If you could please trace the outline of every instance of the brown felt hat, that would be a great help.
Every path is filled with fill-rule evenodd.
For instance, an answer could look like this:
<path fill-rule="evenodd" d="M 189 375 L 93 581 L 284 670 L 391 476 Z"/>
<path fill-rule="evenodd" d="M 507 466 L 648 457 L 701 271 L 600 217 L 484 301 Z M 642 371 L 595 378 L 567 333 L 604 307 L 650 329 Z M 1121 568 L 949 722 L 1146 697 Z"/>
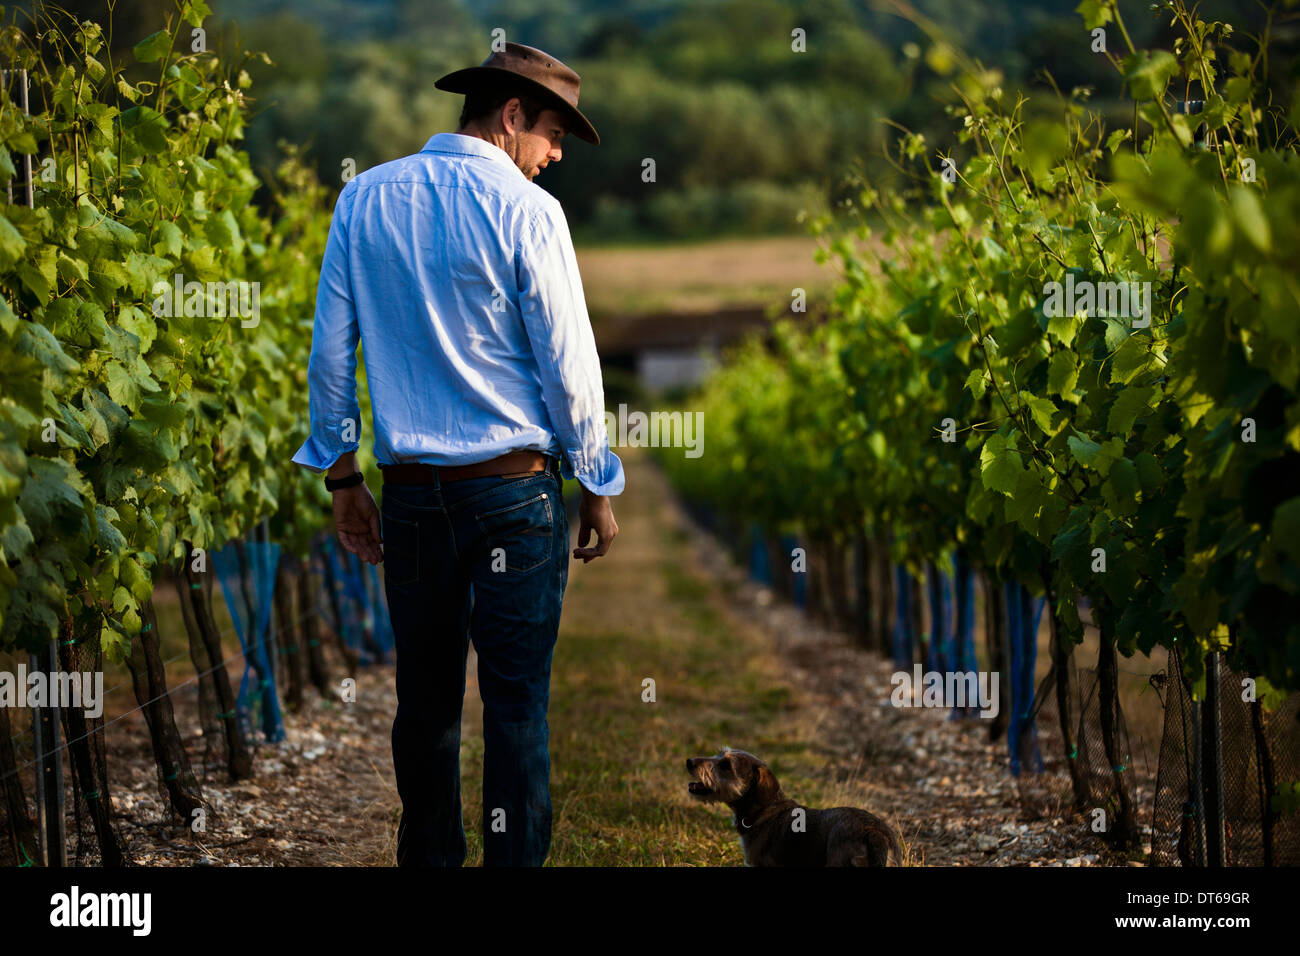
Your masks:
<path fill-rule="evenodd" d="M 465 94 L 499 85 L 507 78 L 519 85 L 521 89 L 538 95 L 570 120 L 570 132 L 589 143 L 600 144 L 599 136 L 590 122 L 578 109 L 580 78 L 578 74 L 558 60 L 541 50 L 513 42 L 507 42 L 503 51 L 492 53 L 480 66 L 457 70 L 442 77 L 435 82 L 435 88 L 449 92 Z"/>

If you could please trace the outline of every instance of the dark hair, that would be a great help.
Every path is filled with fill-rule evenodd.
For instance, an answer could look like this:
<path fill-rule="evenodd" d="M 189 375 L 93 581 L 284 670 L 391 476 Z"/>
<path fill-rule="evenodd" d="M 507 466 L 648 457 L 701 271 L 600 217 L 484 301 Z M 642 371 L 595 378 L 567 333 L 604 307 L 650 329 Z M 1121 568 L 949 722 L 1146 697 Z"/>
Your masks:
<path fill-rule="evenodd" d="M 519 97 L 525 121 L 525 129 L 531 130 L 538 120 L 542 111 L 549 107 L 549 103 L 531 92 L 508 86 L 495 86 L 474 91 L 465 95 L 464 104 L 458 121 L 461 129 L 493 114 L 512 98 Z"/>

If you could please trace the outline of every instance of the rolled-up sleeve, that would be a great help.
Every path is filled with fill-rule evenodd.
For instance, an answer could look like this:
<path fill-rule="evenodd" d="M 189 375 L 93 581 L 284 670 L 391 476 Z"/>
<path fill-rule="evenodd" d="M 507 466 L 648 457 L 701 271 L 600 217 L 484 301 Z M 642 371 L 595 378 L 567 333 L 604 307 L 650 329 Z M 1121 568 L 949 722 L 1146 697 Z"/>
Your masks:
<path fill-rule="evenodd" d="M 341 455 L 359 448 L 361 421 L 356 384 L 356 352 L 359 339 L 359 329 L 348 264 L 347 214 L 355 191 L 353 179 L 343 188 L 334 210 L 318 283 L 311 352 L 308 369 L 310 435 L 293 457 L 294 462 L 317 472 L 326 471 Z"/>
<path fill-rule="evenodd" d="M 563 212 L 556 201 L 545 202 L 523 230 L 517 256 L 517 276 L 521 316 L 539 369 L 543 398 L 555 434 L 565 456 L 561 468 L 564 477 L 575 477 L 590 492 L 601 495 L 619 495 L 625 486 L 622 461 L 611 451 L 606 427 L 603 386 L 600 365 L 571 238 Z"/>

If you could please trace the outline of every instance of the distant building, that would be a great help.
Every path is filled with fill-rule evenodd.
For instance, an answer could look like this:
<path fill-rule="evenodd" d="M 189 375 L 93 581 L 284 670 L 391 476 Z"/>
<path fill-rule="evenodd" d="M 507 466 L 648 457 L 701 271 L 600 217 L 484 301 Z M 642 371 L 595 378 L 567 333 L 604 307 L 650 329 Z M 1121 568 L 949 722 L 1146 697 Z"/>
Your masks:
<path fill-rule="evenodd" d="M 720 359 L 722 349 L 755 330 L 766 329 L 770 323 L 766 311 L 759 307 L 744 307 L 701 313 L 665 313 L 611 317 L 598 323 L 595 332 L 603 364 L 608 368 L 617 368 L 635 376 L 640 387 L 651 392 L 674 387 L 689 387 L 700 384 Z"/>

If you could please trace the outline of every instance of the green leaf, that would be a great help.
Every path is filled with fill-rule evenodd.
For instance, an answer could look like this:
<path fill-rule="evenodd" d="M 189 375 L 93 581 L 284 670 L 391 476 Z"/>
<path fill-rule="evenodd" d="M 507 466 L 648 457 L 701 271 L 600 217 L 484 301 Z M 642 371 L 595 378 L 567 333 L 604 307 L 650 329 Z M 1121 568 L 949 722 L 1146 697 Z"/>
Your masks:
<path fill-rule="evenodd" d="M 93 82 L 97 83 L 101 81 L 106 74 L 106 69 L 98 60 L 93 57 L 86 55 L 83 60 L 83 64 L 86 70 L 86 74 Z"/>
<path fill-rule="evenodd" d="M 175 223 L 164 220 L 158 224 L 158 238 L 153 245 L 153 251 L 160 256 L 167 256 L 178 260 L 183 252 L 183 236 L 181 230 Z"/>
<path fill-rule="evenodd" d="M 128 588 L 119 585 L 115 590 L 113 594 L 112 607 L 115 612 L 120 614 L 127 608 L 133 606 L 135 600 Z"/>
<path fill-rule="evenodd" d="M 1118 514 L 1132 514 L 1136 512 L 1139 483 L 1137 472 L 1133 462 L 1122 457 L 1111 466 L 1107 480 L 1103 488 L 1103 495 L 1107 485 L 1111 490 L 1111 494 L 1106 496 L 1109 504 Z"/>
<path fill-rule="evenodd" d="M 171 45 L 171 38 L 167 30 L 161 30 L 154 33 L 137 43 L 133 49 L 133 54 L 136 60 L 142 63 L 148 63 L 156 61 L 166 55 Z"/>
<path fill-rule="evenodd" d="M 112 521 L 115 512 L 111 509 L 102 504 L 97 503 L 95 507 L 97 528 L 97 546 L 102 553 L 108 555 L 119 555 L 127 549 L 127 543 L 125 538 Z"/>
<path fill-rule="evenodd" d="M 7 335 L 13 335 L 19 326 L 21 320 L 13 311 L 8 302 L 0 297 L 0 329 Z"/>
<path fill-rule="evenodd" d="M 1019 452 L 1008 448 L 1006 439 L 1003 435 L 996 433 L 989 437 L 981 450 L 981 476 L 985 488 L 998 491 L 1009 496 L 1014 495 L 1021 474 L 1024 470 Z"/>
<path fill-rule="evenodd" d="M 1042 179 L 1070 152 L 1070 139 L 1065 125 L 1056 121 L 1034 120 L 1027 124 L 1022 135 L 1022 144 L 1024 152 L 1023 160 L 1035 179 Z"/>
<path fill-rule="evenodd" d="M 1090 542 L 1087 508 L 1076 507 L 1071 512 L 1065 523 L 1052 541 L 1050 555 L 1052 560 L 1059 561 L 1071 554 L 1079 554 Z"/>
<path fill-rule="evenodd" d="M 1091 30 L 1104 25 L 1112 20 L 1113 14 L 1112 6 L 1113 0 L 1083 0 L 1074 10 L 1083 17 L 1087 29 Z"/>
<path fill-rule="evenodd" d="M 18 353 L 33 358 L 57 378 L 75 371 L 79 366 L 64 350 L 61 344 L 50 331 L 42 325 L 28 322 L 23 324 L 18 331 L 18 337 L 15 348 Z"/>
<path fill-rule="evenodd" d="M 1110 410 L 1107 423 L 1107 430 L 1113 434 L 1126 438 L 1138 417 L 1149 410 L 1151 399 L 1155 392 L 1155 386 L 1136 387 L 1130 386 L 1121 390 Z"/>
<path fill-rule="evenodd" d="M 88 454 L 93 454 L 97 446 L 86 429 L 90 418 L 70 404 L 65 404 L 60 407 L 63 414 L 62 419 L 57 423 L 61 426 L 60 431 L 69 437 L 84 451 Z"/>
<path fill-rule="evenodd" d="M 1047 389 L 1049 393 L 1068 399 L 1073 395 L 1079 374 L 1079 368 L 1075 354 L 1068 351 L 1059 351 L 1053 354 L 1049 364 Z"/>
<path fill-rule="evenodd" d="M 23 130 L 8 137 L 8 143 L 17 152 L 27 155 L 34 155 L 39 152 L 40 148 L 35 135 L 29 130 Z"/>
<path fill-rule="evenodd" d="M 1006 257 L 1006 252 L 998 243 L 989 236 L 985 235 L 980 239 L 980 246 L 984 253 L 986 258 L 995 262 L 1002 260 Z"/>
<path fill-rule="evenodd" d="M 1300 497 L 1294 497 L 1280 504 L 1275 510 L 1271 527 L 1271 536 L 1274 548 L 1294 559 L 1300 558 Z"/>
<path fill-rule="evenodd" d="M 1178 62 L 1173 55 L 1163 50 L 1141 50 L 1126 58 L 1123 65 L 1124 78 L 1128 84 L 1132 97 L 1137 100 L 1152 100 L 1162 95 L 1169 80 L 1179 72 Z"/>
<path fill-rule="evenodd" d="M 152 579 L 135 558 L 125 558 L 120 565 L 120 579 L 125 583 L 136 600 L 142 603 L 150 599 L 153 589 Z"/>
<path fill-rule="evenodd" d="M 140 633 L 142 626 L 142 620 L 137 610 L 133 607 L 127 609 L 121 619 L 124 631 L 129 635 L 134 636 Z"/>
<path fill-rule="evenodd" d="M 108 660 L 119 663 L 129 657 L 130 647 L 130 639 L 112 627 L 105 625 L 100 631 L 100 643 L 101 651 Z"/>
<path fill-rule="evenodd" d="M 168 124 L 166 118 L 156 111 L 146 106 L 138 105 L 124 111 L 121 115 L 123 128 L 130 131 L 137 142 L 147 154 L 164 153 L 169 147 L 167 136 Z"/>
<path fill-rule="evenodd" d="M 1272 246 L 1271 231 L 1266 213 L 1255 190 L 1249 186 L 1235 183 L 1229 190 L 1229 196 L 1233 219 L 1237 228 L 1257 251 L 1266 255 L 1270 253 Z"/>
<path fill-rule="evenodd" d="M 1105 328 L 1104 339 L 1107 350 L 1114 351 L 1121 347 L 1126 340 L 1131 336 L 1132 332 L 1128 324 L 1118 318 L 1108 317 L 1104 319 Z"/>
<path fill-rule="evenodd" d="M 112 400 L 124 408 L 131 409 L 138 408 L 141 400 L 141 387 L 135 376 L 122 364 L 116 361 L 112 361 L 105 364 L 105 371 L 107 379 L 107 391 Z"/>
<path fill-rule="evenodd" d="M 182 13 L 182 19 L 193 27 L 201 26 L 203 19 L 212 13 L 204 0 L 187 0 Z"/>
<path fill-rule="evenodd" d="M 82 506 L 82 494 L 86 483 L 70 463 L 61 458 L 52 459 L 28 457 L 30 476 L 24 485 L 19 499 L 22 510 L 38 539 L 57 521 L 79 527 L 85 517 Z"/>
<path fill-rule="evenodd" d="M 1135 460 L 1135 465 L 1143 492 L 1149 495 L 1157 490 L 1163 482 L 1163 473 L 1154 455 L 1148 451 L 1142 451 Z"/>
<path fill-rule="evenodd" d="M 152 346 L 157 335 L 158 329 L 156 320 L 150 315 L 133 306 L 128 305 L 120 309 L 118 316 L 118 323 L 121 328 L 131 333 L 138 339 L 140 353 L 147 353 Z"/>
<path fill-rule="evenodd" d="M 1102 446 L 1086 437 L 1076 436 L 1070 436 L 1067 440 L 1068 447 L 1076 461 L 1083 466 L 1091 468 L 1095 467 L 1102 454 Z"/>
<path fill-rule="evenodd" d="M 69 283 L 76 281 L 86 281 L 90 278 L 85 263 L 60 253 L 57 258 L 56 265 L 57 274 Z"/>
<path fill-rule="evenodd" d="M 1153 359 L 1145 344 L 1150 341 L 1144 336 L 1129 336 L 1112 357 L 1110 381 L 1115 384 L 1126 385 L 1134 379 L 1139 373 L 1152 367 Z"/>
<path fill-rule="evenodd" d="M 1080 314 L 1063 314 L 1048 318 L 1047 332 L 1056 337 L 1064 346 L 1071 346 L 1086 317 Z"/>
<path fill-rule="evenodd" d="M 22 514 L 17 512 L 15 521 L 5 525 L 0 533 L 0 546 L 6 559 L 10 561 L 19 560 L 26 558 L 35 540 Z"/>
<path fill-rule="evenodd" d="M 140 97 L 140 92 L 123 78 L 119 77 L 117 80 L 117 89 L 127 100 L 134 103 L 138 101 Z"/>
<path fill-rule="evenodd" d="M 163 279 L 171 281 L 172 276 L 167 273 L 173 267 L 168 259 L 132 251 L 126 256 L 125 266 L 129 287 L 134 295 L 145 297 L 149 297 L 151 304 L 153 299 L 153 287 L 156 281 Z"/>
<path fill-rule="evenodd" d="M 27 242 L 14 226 L 7 217 L 0 215 L 0 271 L 9 271 L 22 257 L 27 246 Z"/>
<path fill-rule="evenodd" d="M 1021 390 L 1019 397 L 1029 410 L 1032 418 L 1042 431 L 1049 435 L 1054 434 L 1053 419 L 1058 410 L 1054 403 L 1048 398 L 1036 396 L 1029 392 Z"/>
<path fill-rule="evenodd" d="M 1048 499 L 1048 492 L 1034 468 L 1030 467 L 1023 470 L 1018 475 L 1014 492 L 1010 500 L 1005 503 L 1005 513 L 1007 520 L 1018 522 L 1028 533 L 1036 535 L 1038 530 L 1038 514 Z"/>
<path fill-rule="evenodd" d="M 92 103 L 85 107 L 86 117 L 93 126 L 97 130 L 106 137 L 114 136 L 114 120 L 118 113 L 117 108 L 109 105 Z"/>

